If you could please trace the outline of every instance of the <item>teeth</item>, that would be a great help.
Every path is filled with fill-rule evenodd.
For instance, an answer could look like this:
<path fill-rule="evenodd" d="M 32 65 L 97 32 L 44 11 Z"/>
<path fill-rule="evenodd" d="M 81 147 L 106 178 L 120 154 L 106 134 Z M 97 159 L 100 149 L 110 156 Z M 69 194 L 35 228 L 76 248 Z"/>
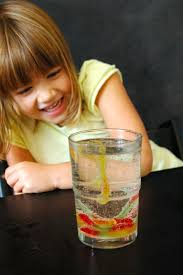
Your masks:
<path fill-rule="evenodd" d="M 59 101 L 57 101 L 57 102 L 47 108 L 44 109 L 48 110 L 52 110 L 53 109 L 58 105 Z"/>
<path fill-rule="evenodd" d="M 59 100 L 52 105 L 46 108 L 43 109 L 47 111 L 52 111 L 54 109 L 61 103 L 62 99 Z"/>

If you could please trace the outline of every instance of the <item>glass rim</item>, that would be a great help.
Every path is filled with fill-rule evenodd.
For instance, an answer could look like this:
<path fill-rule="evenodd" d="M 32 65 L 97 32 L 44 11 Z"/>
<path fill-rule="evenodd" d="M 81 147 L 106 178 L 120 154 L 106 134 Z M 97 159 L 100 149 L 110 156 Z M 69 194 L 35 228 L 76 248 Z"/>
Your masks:
<path fill-rule="evenodd" d="M 138 132 L 128 129 L 122 128 L 121 128 L 94 128 L 96 129 L 91 129 L 78 131 L 69 135 L 68 140 L 69 138 L 69 142 L 73 143 L 78 144 L 82 141 L 82 142 L 85 141 L 85 139 L 82 139 L 77 141 L 73 140 L 74 137 L 82 134 L 93 133 L 93 132 L 102 131 L 100 132 L 104 131 L 108 132 L 112 131 L 119 132 L 125 132 L 130 133 L 135 135 L 137 137 L 133 140 L 129 140 L 128 143 L 129 144 L 136 142 L 142 139 L 142 134 Z M 82 143 L 82 145 L 87 145 L 89 144 L 84 144 Z"/>

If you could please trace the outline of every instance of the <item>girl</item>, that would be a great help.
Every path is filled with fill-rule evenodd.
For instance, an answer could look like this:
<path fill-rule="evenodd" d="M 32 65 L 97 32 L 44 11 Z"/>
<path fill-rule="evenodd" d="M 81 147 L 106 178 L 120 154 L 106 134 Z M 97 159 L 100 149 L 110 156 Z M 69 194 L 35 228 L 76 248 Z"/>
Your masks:
<path fill-rule="evenodd" d="M 123 85 L 120 72 L 115 66 L 94 60 L 84 61 L 78 77 L 68 47 L 62 35 L 50 17 L 38 7 L 28 1 L 4 1 L 0 5 L 0 113 L 1 126 L 0 137 L 1 158 L 6 158 L 9 165 L 4 174 L 8 184 L 13 188 L 15 193 L 21 192 L 26 193 L 49 191 L 58 188 L 63 189 L 72 187 L 71 170 L 68 147 L 68 136 L 74 132 L 85 129 L 106 127 L 111 128 L 127 128 L 141 133 L 143 137 L 141 159 L 141 176 L 147 175 L 151 171 L 152 165 L 152 153 L 147 134 L 142 121 L 129 98 Z"/>

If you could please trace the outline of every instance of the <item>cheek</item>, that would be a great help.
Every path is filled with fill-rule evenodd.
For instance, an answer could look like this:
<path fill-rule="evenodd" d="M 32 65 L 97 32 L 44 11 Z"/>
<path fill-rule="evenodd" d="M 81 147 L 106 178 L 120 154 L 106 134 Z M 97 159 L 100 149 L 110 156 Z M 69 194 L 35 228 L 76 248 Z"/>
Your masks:
<path fill-rule="evenodd" d="M 71 86 L 72 88 L 71 82 L 68 76 L 69 75 L 64 75 L 66 76 L 62 79 L 62 83 L 61 86 L 64 90 L 66 93 L 70 93 L 71 91 Z"/>
<path fill-rule="evenodd" d="M 67 91 L 71 92 L 71 88 L 72 86 L 70 81 L 68 81 L 67 86 Z"/>
<path fill-rule="evenodd" d="M 26 114 L 30 113 L 33 108 L 33 105 L 32 105 L 30 100 L 26 100 L 21 98 L 22 99 L 16 99 L 16 108 L 21 112 L 25 114 Z"/>

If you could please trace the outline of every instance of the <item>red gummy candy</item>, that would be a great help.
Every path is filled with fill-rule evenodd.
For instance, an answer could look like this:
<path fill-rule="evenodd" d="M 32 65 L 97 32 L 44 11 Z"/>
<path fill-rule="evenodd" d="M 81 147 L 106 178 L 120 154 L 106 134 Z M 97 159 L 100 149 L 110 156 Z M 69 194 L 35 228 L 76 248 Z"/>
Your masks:
<path fill-rule="evenodd" d="M 131 196 L 130 202 L 132 202 L 139 198 L 139 193 L 137 193 L 137 194 L 132 197 Z"/>
<path fill-rule="evenodd" d="M 122 218 L 124 219 L 119 218 L 115 218 L 116 223 L 119 224 L 133 224 L 133 220 L 129 218 Z"/>
<path fill-rule="evenodd" d="M 86 224 L 90 225 L 94 225 L 94 223 L 87 215 L 83 213 L 79 213 L 78 215 L 80 219 L 86 223 Z"/>
<path fill-rule="evenodd" d="M 90 235 L 95 236 L 99 235 L 100 232 L 96 230 L 86 227 L 81 227 L 80 230 L 81 231 Z"/>
<path fill-rule="evenodd" d="M 133 226 L 133 220 L 129 218 L 120 219 L 116 218 L 115 219 L 115 220 L 117 224 L 112 227 L 112 231 L 115 231 L 120 230 L 125 228 L 129 228 Z"/>

